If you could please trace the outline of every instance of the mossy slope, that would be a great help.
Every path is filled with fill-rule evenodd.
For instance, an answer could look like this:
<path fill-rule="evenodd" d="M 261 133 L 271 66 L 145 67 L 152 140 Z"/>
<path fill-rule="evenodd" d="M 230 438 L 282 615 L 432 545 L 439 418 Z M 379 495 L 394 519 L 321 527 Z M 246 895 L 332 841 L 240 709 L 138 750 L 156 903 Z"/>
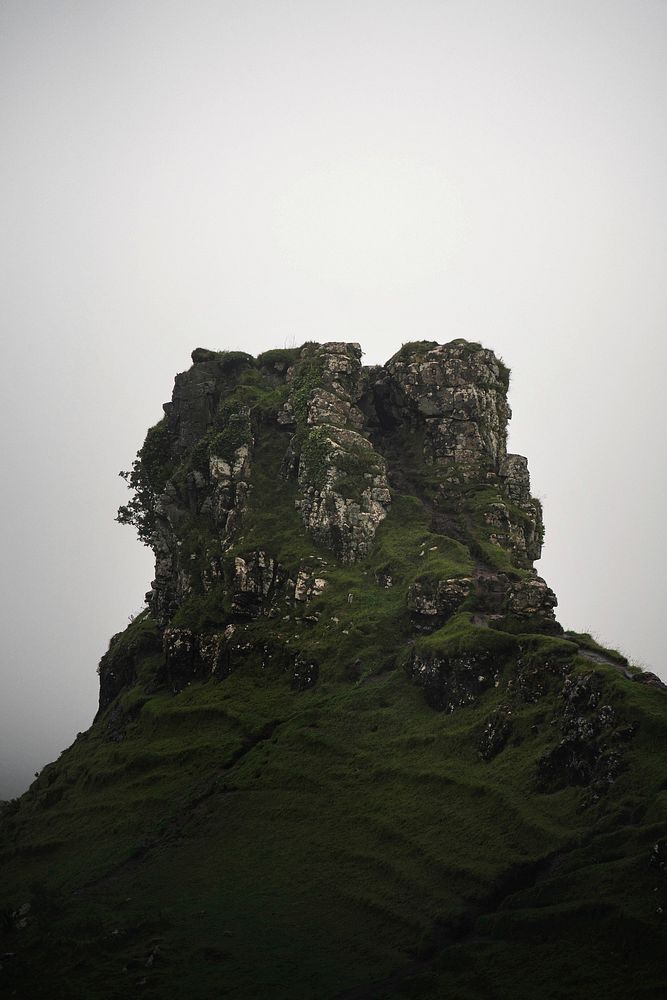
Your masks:
<path fill-rule="evenodd" d="M 490 628 L 466 603 L 447 621 L 425 631 L 408 608 L 407 595 L 413 585 L 468 578 L 490 566 L 521 581 L 527 572 L 490 541 L 483 517 L 489 486 L 452 486 L 451 533 L 433 529 L 434 476 L 407 440 L 395 440 L 393 501 L 367 560 L 345 565 L 306 536 L 294 504 L 297 485 L 280 474 L 288 436 L 273 419 L 286 394 L 266 376 L 293 363 L 299 352 L 272 352 L 257 359 L 223 355 L 215 363 L 238 370 L 236 390 L 255 435 L 251 488 L 240 534 L 224 557 L 224 580 L 207 592 L 192 592 L 171 624 L 206 634 L 234 625 L 235 651 L 227 676 L 199 678 L 175 694 L 165 674 L 160 628 L 146 612 L 112 643 L 104 668 L 121 678 L 120 687 L 87 732 L 42 773 L 23 798 L 5 807 L 0 826 L 2 936 L 0 987 L 16 997 L 86 1000 L 129 996 L 297 1000 L 418 997 L 514 1000 L 664 996 L 667 935 L 667 695 L 634 679 L 623 658 L 586 637 Z M 252 618 L 234 613 L 229 587 L 234 560 L 261 548 L 294 576 L 306 564 L 327 580 L 325 589 L 306 604 L 268 605 Z M 422 696 L 415 665 L 435 659 L 453 672 L 481 662 L 492 680 L 453 711 L 435 711 Z M 546 771 L 562 743 L 594 752 L 587 781 L 576 770 Z M 289 669 L 294 655 L 319 664 L 318 684 L 298 691 Z M 184 482 L 196 457 L 196 449 L 176 459 Z M 202 524 L 193 517 L 186 534 L 195 555 Z M 586 744 L 576 742 L 575 724 L 595 733 Z"/>

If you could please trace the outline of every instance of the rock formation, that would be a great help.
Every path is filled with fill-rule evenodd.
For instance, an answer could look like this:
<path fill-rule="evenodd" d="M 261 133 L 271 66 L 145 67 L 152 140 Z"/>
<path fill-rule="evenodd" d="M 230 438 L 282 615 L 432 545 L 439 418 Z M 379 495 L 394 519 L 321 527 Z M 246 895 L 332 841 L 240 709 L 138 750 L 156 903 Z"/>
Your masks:
<path fill-rule="evenodd" d="M 155 553 L 155 575 L 144 611 L 113 639 L 101 661 L 99 710 L 91 728 L 40 774 L 21 800 L 0 807 L 0 993 L 37 1000 L 126 996 L 300 1000 L 384 997 L 553 998 L 663 996 L 667 947 L 667 821 L 665 791 L 667 715 L 664 684 L 586 635 L 563 631 L 555 616 L 556 597 L 534 568 L 543 540 L 542 509 L 531 493 L 526 458 L 507 453 L 509 371 L 493 353 L 474 343 L 407 343 L 385 366 L 363 367 L 359 344 L 334 342 L 251 355 L 197 349 L 126 477 L 133 496 L 118 514 Z"/>
<path fill-rule="evenodd" d="M 473 581 L 439 580 L 426 589 L 418 582 L 407 600 L 417 613 L 442 623 L 474 591 L 469 607 L 482 613 L 554 624 L 555 597 L 532 569 L 541 552 L 543 532 L 541 504 L 531 496 L 526 458 L 506 452 L 509 372 L 492 352 L 462 340 L 445 345 L 422 343 L 407 345 L 383 368 L 362 368 L 359 344 L 334 343 L 308 345 L 277 360 L 194 350 L 192 368 L 177 377 L 172 401 L 165 405 L 165 419 L 150 432 L 147 444 L 159 439 L 161 450 L 157 460 L 148 453 L 139 457 L 143 474 L 158 484 L 143 515 L 153 524 L 148 539 L 155 552 L 156 570 L 148 604 L 157 620 L 165 625 L 190 595 L 212 589 L 223 577 L 223 560 L 243 537 L 243 516 L 251 493 L 258 397 L 273 394 L 276 446 L 283 448 L 281 474 L 296 485 L 295 505 L 311 538 L 345 563 L 364 560 L 391 505 L 390 478 L 397 488 L 427 496 L 436 531 L 460 537 L 467 535 L 464 522 L 472 520 L 476 563 Z M 491 547 L 506 556 L 509 573 L 503 573 L 483 554 Z"/>

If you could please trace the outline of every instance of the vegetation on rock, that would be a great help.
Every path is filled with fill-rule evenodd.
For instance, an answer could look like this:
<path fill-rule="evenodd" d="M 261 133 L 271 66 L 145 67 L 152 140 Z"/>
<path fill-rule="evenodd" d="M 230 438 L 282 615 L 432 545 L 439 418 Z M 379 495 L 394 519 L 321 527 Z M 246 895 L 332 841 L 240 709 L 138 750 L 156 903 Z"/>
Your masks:
<path fill-rule="evenodd" d="M 541 506 L 530 494 L 526 460 L 506 453 L 508 371 L 489 350 L 458 340 L 406 344 L 384 368 L 362 369 L 359 345 L 334 343 L 250 355 L 198 349 L 127 476 L 134 498 L 118 512 L 156 552 L 156 575 L 145 611 L 112 641 L 100 664 L 100 708 L 93 725 L 0 814 L 2 946 L 0 985 L 11 996 L 68 1000 L 132 996 L 296 1000 L 404 999 L 658 998 L 664 994 L 667 896 L 667 698 L 659 681 L 585 635 L 563 631 L 554 615 L 555 597 L 533 568 L 543 537 Z"/>

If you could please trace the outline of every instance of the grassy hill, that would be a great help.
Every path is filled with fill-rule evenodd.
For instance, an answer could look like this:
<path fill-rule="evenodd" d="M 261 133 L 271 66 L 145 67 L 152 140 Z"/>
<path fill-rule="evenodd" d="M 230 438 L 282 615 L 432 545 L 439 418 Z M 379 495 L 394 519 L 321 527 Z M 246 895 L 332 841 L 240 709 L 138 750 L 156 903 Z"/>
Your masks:
<path fill-rule="evenodd" d="M 513 501 L 489 479 L 449 483 L 446 500 L 433 500 L 443 472 L 427 465 L 399 427 L 386 448 L 392 501 L 366 557 L 348 562 L 305 531 L 299 510 L 300 482 L 281 473 L 288 433 L 274 422 L 287 391 L 261 382 L 252 410 L 253 458 L 242 522 L 224 552 L 221 575 L 206 588 L 193 587 L 165 625 L 150 607 L 113 641 L 101 664 L 102 704 L 93 726 L 41 773 L 23 798 L 4 805 L 0 823 L 0 989 L 10 997 L 73 1000 L 150 997 L 318 1000 L 365 998 L 444 1000 L 665 997 L 667 975 L 667 693 L 616 653 L 527 614 L 489 612 L 488 580 L 533 580 L 514 552 L 492 541 L 486 511 Z M 237 575 L 259 550 L 273 559 L 271 585 L 249 609 Z M 454 610 L 426 612 L 418 597 L 444 581 L 471 588 Z M 206 562 L 198 537 L 210 541 L 211 525 L 197 512 L 177 527 L 192 564 Z M 195 636 L 225 648 L 211 670 L 172 651 Z M 303 581 L 324 580 L 301 601 L 288 586 Z M 177 466 L 168 449 L 165 481 Z M 248 384 L 259 384 L 252 365 Z"/>

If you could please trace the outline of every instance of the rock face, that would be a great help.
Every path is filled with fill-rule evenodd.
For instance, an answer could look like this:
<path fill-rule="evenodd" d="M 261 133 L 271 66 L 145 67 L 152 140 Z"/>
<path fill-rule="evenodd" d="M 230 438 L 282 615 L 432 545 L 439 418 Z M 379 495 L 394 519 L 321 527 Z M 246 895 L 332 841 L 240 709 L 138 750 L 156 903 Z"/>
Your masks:
<path fill-rule="evenodd" d="M 489 487 L 477 510 L 487 544 L 508 553 L 518 567 L 529 569 L 540 554 L 543 534 L 541 506 L 530 494 L 526 459 L 506 452 L 509 372 L 490 350 L 459 340 L 446 345 L 419 343 L 405 346 L 384 368 L 362 369 L 360 345 L 345 343 L 312 344 L 260 368 L 262 380 L 282 392 L 284 400 L 274 415 L 275 427 L 288 432 L 281 473 L 297 485 L 296 505 L 308 533 L 345 563 L 366 558 L 391 505 L 388 471 L 399 441 L 411 440 L 418 458 L 438 481 L 433 507 L 434 517 L 456 518 L 460 486 Z M 196 349 L 191 370 L 177 376 L 172 401 L 165 405 L 165 420 L 155 428 L 164 443 L 160 467 L 148 469 L 148 477 L 160 481 L 153 485 L 150 543 L 155 551 L 155 577 L 148 602 L 156 618 L 165 624 L 191 594 L 217 586 L 223 578 L 222 559 L 242 535 L 243 517 L 253 488 L 254 420 L 251 390 L 258 383 L 257 363 L 250 356 Z M 537 577 L 528 588 L 514 588 L 509 597 L 509 612 L 549 615 L 550 600 Z M 461 585 L 441 580 L 435 606 L 453 605 Z M 442 611 L 425 609 L 430 598 L 414 593 L 408 598 L 417 613 L 442 618 Z M 393 475 L 400 481 L 404 471 L 396 461 Z"/>
<path fill-rule="evenodd" d="M 291 494 L 291 509 L 301 521 L 301 535 L 329 554 L 332 566 L 362 564 L 373 556 L 379 531 L 392 512 L 392 492 L 418 498 L 431 523 L 431 533 L 458 547 L 454 566 L 417 573 L 400 586 L 413 635 L 437 633 L 459 614 L 469 615 L 474 626 L 510 632 L 560 633 L 554 613 L 557 598 L 532 568 L 542 549 L 542 507 L 531 495 L 526 458 L 506 453 L 509 371 L 491 350 L 457 339 L 444 346 L 424 341 L 406 345 L 383 367 L 362 367 L 360 345 L 333 341 L 259 356 L 195 349 L 192 368 L 176 377 L 173 396 L 160 423 L 152 428 L 128 478 L 137 495 L 118 519 L 134 523 L 155 552 L 155 578 L 147 598 L 150 612 L 163 634 L 164 675 L 175 690 L 202 676 L 225 676 L 244 647 L 226 631 L 267 616 L 278 619 L 294 614 L 311 623 L 319 619 L 310 610 L 329 586 L 326 556 L 280 558 L 280 540 L 293 513 L 273 514 L 274 497 Z M 425 653 L 414 648 L 409 671 L 434 707 L 452 709 L 473 700 L 499 679 L 492 652 Z M 107 705 L 133 674 L 131 659 L 109 655 L 102 669 L 102 704 Z M 394 589 L 396 570 L 390 563 L 374 567 L 373 580 L 385 591 Z M 318 669 L 297 667 L 294 674 L 301 686 L 317 682 Z M 425 560 L 437 543 L 415 555 Z"/>
<path fill-rule="evenodd" d="M 409 587 L 407 603 L 416 621 L 426 625 L 442 623 L 452 616 L 457 609 L 461 606 L 473 588 L 473 579 L 466 577 L 456 577 L 449 579 L 439 579 L 435 581 L 417 581 Z"/>
<path fill-rule="evenodd" d="M 624 766 L 622 748 L 634 735 L 634 726 L 620 727 L 612 705 L 602 703 L 602 678 L 592 673 L 566 678 L 561 693 L 562 704 L 560 732 L 561 738 L 557 746 L 544 754 L 539 763 L 539 776 L 544 788 L 556 789 L 572 785 L 588 786 L 594 801 L 601 796 L 613 783 Z"/>
<path fill-rule="evenodd" d="M 402 419 L 414 429 L 423 429 L 423 454 L 426 462 L 446 467 L 449 475 L 455 474 L 466 480 L 473 480 L 488 471 L 498 473 L 506 455 L 507 423 L 511 414 L 506 398 L 510 374 L 492 352 L 460 339 L 447 345 L 424 344 L 402 349 L 387 365 L 381 377 L 380 395 L 388 402 L 394 412 L 401 411 Z"/>
<path fill-rule="evenodd" d="M 353 562 L 368 555 L 378 526 L 386 517 L 391 501 L 384 460 L 363 432 L 364 416 L 358 406 L 362 393 L 361 347 L 357 344 L 331 343 L 310 349 L 296 367 L 291 379 L 291 393 L 282 416 L 283 423 L 292 423 L 297 429 L 290 447 L 292 455 L 301 445 L 297 476 L 301 494 L 297 503 L 304 525 L 316 540 L 336 553 L 343 562 Z"/>
<path fill-rule="evenodd" d="M 489 649 L 448 655 L 414 653 L 410 667 L 412 676 L 416 683 L 423 688 L 427 702 L 434 708 L 450 712 L 475 702 L 483 692 L 497 683 L 499 674 L 499 661 Z"/>

